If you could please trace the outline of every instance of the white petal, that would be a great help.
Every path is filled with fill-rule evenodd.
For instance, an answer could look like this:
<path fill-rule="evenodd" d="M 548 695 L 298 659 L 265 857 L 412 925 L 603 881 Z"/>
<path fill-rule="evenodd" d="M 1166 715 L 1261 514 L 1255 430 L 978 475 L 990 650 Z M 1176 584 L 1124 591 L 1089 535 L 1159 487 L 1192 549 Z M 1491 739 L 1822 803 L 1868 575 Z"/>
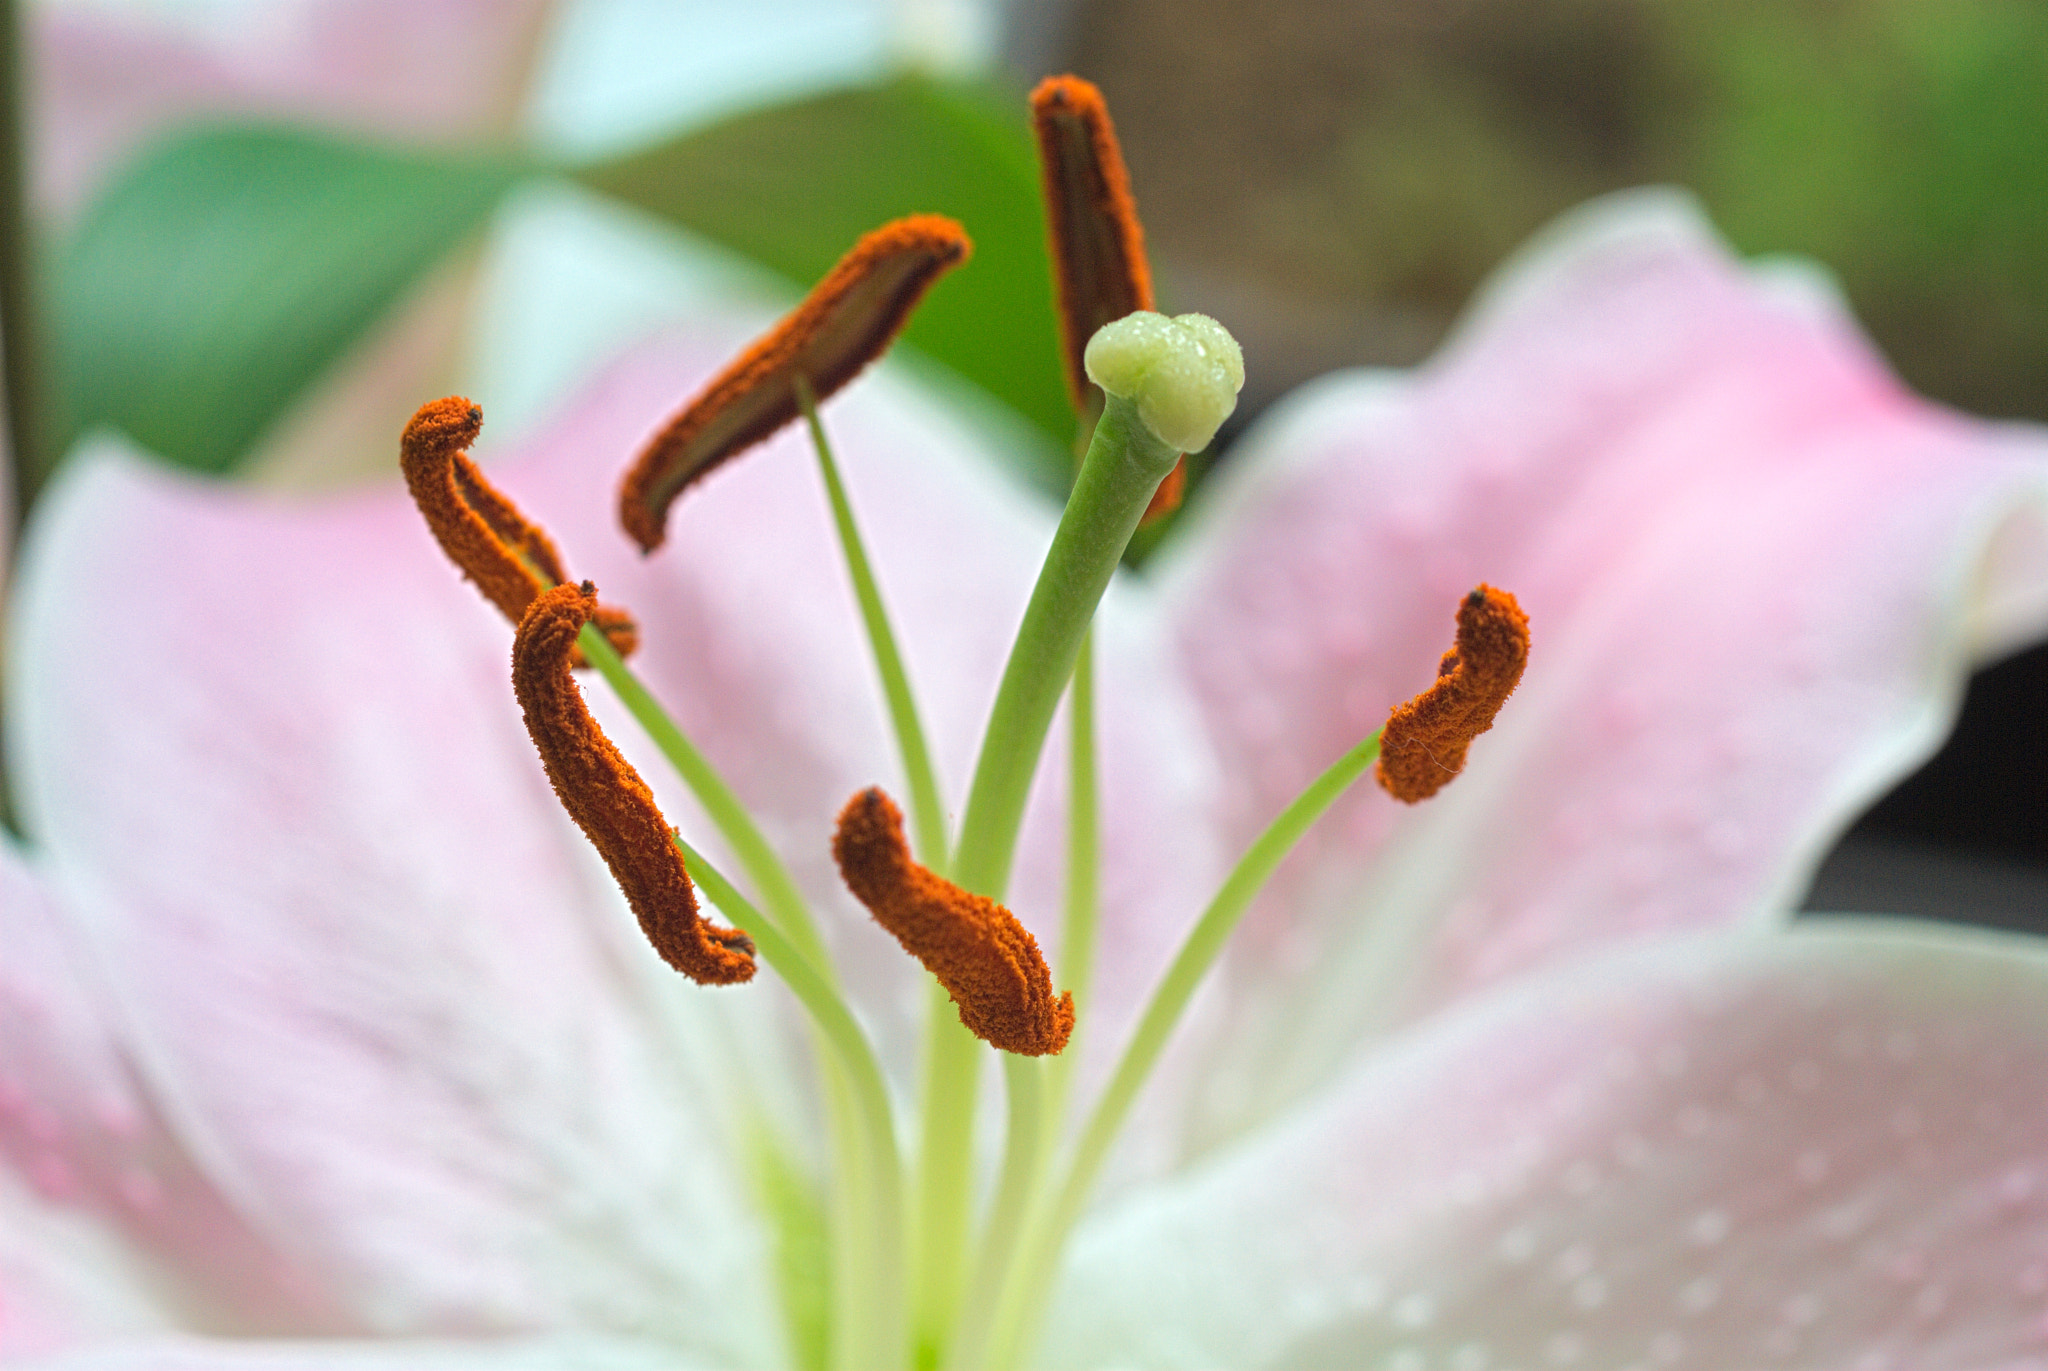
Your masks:
<path fill-rule="evenodd" d="M 1286 1123 L 1085 1225 L 1054 1311 L 1046 1365 L 1437 1368 L 1726 1368 L 1768 1365 L 1939 1371 L 2038 1365 L 2048 1354 L 2048 1156 L 2048 953 L 2036 939 L 1844 920 L 1786 931 L 1659 940 L 1476 999 L 1408 1035 Z"/>
<path fill-rule="evenodd" d="M 38 509 L 20 588 L 11 698 L 25 814 L 53 887 L 93 953 L 149 1087 L 180 1137 L 249 1223 L 372 1327 L 400 1331 L 584 1327 L 658 1330 L 723 1361 L 762 1362 L 778 1348 L 762 1235 L 731 1137 L 750 1124 L 750 1100 L 729 1078 L 760 1067 L 760 1055 L 726 1040 L 772 1001 L 701 994 L 651 961 L 602 868 L 546 788 L 508 688 L 506 628 L 459 585 L 398 492 L 304 505 L 174 477 L 103 450 L 83 455 Z"/>

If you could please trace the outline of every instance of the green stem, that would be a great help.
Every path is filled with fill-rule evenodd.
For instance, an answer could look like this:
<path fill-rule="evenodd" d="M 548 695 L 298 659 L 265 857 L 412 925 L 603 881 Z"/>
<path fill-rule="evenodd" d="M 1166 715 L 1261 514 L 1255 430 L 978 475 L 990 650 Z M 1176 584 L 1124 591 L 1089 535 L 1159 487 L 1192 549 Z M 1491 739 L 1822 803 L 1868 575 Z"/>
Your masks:
<path fill-rule="evenodd" d="M 849 1101 L 861 1127 L 851 1138 L 834 1128 L 841 1178 L 835 1207 L 833 1364 L 851 1370 L 897 1363 L 905 1342 L 899 1316 L 904 1304 L 901 1163 L 886 1082 L 866 1037 L 839 994 L 774 921 L 766 918 L 700 853 L 678 836 L 690 873 L 710 901 L 754 940 L 760 957 L 779 975 L 806 1010 L 836 1069 L 824 1072 L 829 1113 L 843 1119 Z"/>
<path fill-rule="evenodd" d="M 808 425 L 833 513 L 835 524 L 895 733 L 908 784 L 912 822 L 919 857 L 926 866 L 943 873 L 948 864 L 946 824 L 941 795 L 909 679 L 834 456 L 817 411 L 814 393 L 806 378 L 799 376 L 796 381 L 797 395 Z"/>
<path fill-rule="evenodd" d="M 1178 455 L 1152 436 L 1129 403 L 1113 397 L 1104 411 L 1030 598 L 997 693 L 962 820 L 951 877 L 968 890 L 999 900 L 1003 899 L 1028 792 L 1061 693 L 1070 679 L 1093 613 L 1158 483 L 1170 470 Z M 959 1024 L 944 994 L 933 994 L 930 1010 L 915 1257 L 916 1327 L 920 1359 L 946 1360 L 968 1260 L 975 1101 L 981 1049 Z"/>
<path fill-rule="evenodd" d="M 1286 807 L 1252 843 L 1195 925 L 1152 997 L 1112 1077 L 1084 1129 L 1057 1199 L 1040 1207 L 1027 1227 L 1020 1260 L 1014 1265 L 1000 1299 L 988 1356 L 977 1357 L 972 1365 L 1013 1366 L 1025 1352 L 1024 1339 L 1049 1289 L 1059 1251 L 1093 1186 L 1108 1151 L 1193 994 L 1261 889 L 1293 847 L 1378 757 L 1380 736 L 1377 730 L 1325 770 Z"/>
<path fill-rule="evenodd" d="M 626 665 L 607 639 L 592 625 L 586 624 L 578 635 L 578 645 L 697 798 L 755 884 L 778 926 L 789 936 L 830 985 L 834 982 L 831 960 L 802 895 L 790 873 L 731 788 Z"/>
<path fill-rule="evenodd" d="M 1148 432 L 1130 402 L 1110 396 L 1029 601 L 998 690 L 963 816 L 953 878 L 968 889 L 999 900 L 1007 883 L 1028 792 L 1060 695 L 1064 692 L 1096 608 L 1152 494 L 1179 455 Z"/>
<path fill-rule="evenodd" d="M 834 1061 L 820 1061 L 820 1079 L 833 1161 L 829 1213 L 828 1311 L 825 1368 L 829 1371 L 854 1371 L 877 1358 L 883 1344 L 876 1324 L 875 1264 L 865 1260 L 875 1217 L 873 1197 L 869 1193 L 874 1172 L 873 1148 L 847 1072 Z"/>
<path fill-rule="evenodd" d="M 1074 994 L 1077 1026 L 1063 1053 L 1043 1063 L 1006 1058 L 1010 1113 L 1001 1178 L 961 1324 L 960 1343 L 967 1348 L 985 1345 L 998 1294 L 1015 1259 L 1029 1198 L 1036 1194 L 1063 1127 L 1066 1102 L 1086 1014 L 1093 962 L 1099 898 L 1100 843 L 1098 781 L 1095 750 L 1093 632 L 1084 637 L 1067 698 L 1070 728 L 1066 888 L 1058 986 Z"/>

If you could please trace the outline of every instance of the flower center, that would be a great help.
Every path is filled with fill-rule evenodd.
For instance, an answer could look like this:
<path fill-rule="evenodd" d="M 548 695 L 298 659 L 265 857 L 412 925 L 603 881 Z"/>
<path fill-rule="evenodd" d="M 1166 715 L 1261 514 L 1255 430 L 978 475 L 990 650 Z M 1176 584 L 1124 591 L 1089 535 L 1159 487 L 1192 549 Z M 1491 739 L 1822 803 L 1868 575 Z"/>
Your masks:
<path fill-rule="evenodd" d="M 1480 586 L 1459 606 L 1456 642 L 1429 690 L 1392 714 L 1384 758 L 1377 731 L 1337 759 L 1258 836 L 1195 923 L 1063 1156 L 1072 1044 L 1086 1024 L 1097 862 L 1091 619 L 1135 530 L 1175 504 L 1183 454 L 1206 445 L 1234 406 L 1244 369 L 1235 341 L 1213 319 L 1153 315 L 1140 231 L 1100 94 L 1064 77 L 1034 93 L 1070 382 L 1088 444 L 997 689 L 957 832 L 949 832 L 912 688 L 817 407 L 885 350 L 923 294 L 970 251 L 959 225 L 930 215 L 899 221 L 864 237 L 797 309 L 738 357 L 655 435 L 626 474 L 621 523 L 645 553 L 661 546 L 670 505 L 701 476 L 801 416 L 807 420 L 907 780 L 917 860 L 897 806 L 877 787 L 860 791 L 841 810 L 832 850 L 848 890 L 934 977 L 913 1145 L 897 1138 L 898 1101 L 843 990 L 808 899 L 738 797 L 621 660 L 638 638 L 632 620 L 568 578 L 553 543 L 486 482 L 465 453 L 480 431 L 481 410 L 457 396 L 422 407 L 400 440 L 407 482 L 433 534 L 464 574 L 517 625 L 512 683 L 545 770 L 565 809 L 605 859 L 656 954 L 706 986 L 747 982 L 763 962 L 789 987 L 810 1020 L 833 1161 L 829 1183 L 771 1166 L 778 1194 L 816 1187 L 816 1202 L 763 1202 L 794 1246 L 822 1214 L 828 1266 L 791 1278 L 829 1287 L 787 1291 L 795 1342 L 832 1367 L 1009 1366 L 1025 1357 L 1061 1251 L 1128 1112 L 1201 981 L 1280 860 L 1376 759 L 1388 791 L 1418 801 L 1452 777 L 1518 680 L 1527 649 L 1527 622 L 1507 593 Z M 1031 782 L 1062 697 L 1071 716 L 1066 993 L 1057 993 L 1033 933 L 1003 904 Z M 591 718 L 570 668 L 595 667 L 701 803 L 742 870 L 729 877 L 666 823 L 643 780 Z M 979 1072 L 999 1049 L 1009 1122 L 1000 1166 L 984 1204 L 972 1163 Z M 735 927 L 703 917 L 698 887 Z"/>

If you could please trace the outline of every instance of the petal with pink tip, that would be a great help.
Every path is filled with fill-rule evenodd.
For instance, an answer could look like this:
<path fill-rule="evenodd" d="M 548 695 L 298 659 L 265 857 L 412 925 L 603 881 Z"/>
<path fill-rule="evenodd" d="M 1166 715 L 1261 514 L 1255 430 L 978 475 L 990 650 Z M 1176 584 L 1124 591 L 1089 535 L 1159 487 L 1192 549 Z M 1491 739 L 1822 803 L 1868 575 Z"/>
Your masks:
<path fill-rule="evenodd" d="M 175 1328 L 178 1314 L 150 1284 L 154 1273 L 138 1260 L 117 1229 L 92 1214 L 44 1199 L 8 1168 L 0 1166 L 0 1363 L 14 1369 L 32 1358 L 52 1355 L 114 1336 L 141 1336 Z"/>
<path fill-rule="evenodd" d="M 1432 679 L 1458 596 L 1482 581 L 1514 591 L 1531 619 L 1528 674 L 1456 784 L 1412 812 L 1361 786 L 1297 855 L 1234 951 L 1236 1021 L 1273 1027 L 1236 1040 L 1214 1079 L 1206 1133 L 1226 1133 L 1315 1084 L 1366 1036 L 1498 979 L 1622 935 L 1769 917 L 1796 899 L 1826 843 L 1861 807 L 1940 742 L 1970 664 L 2048 630 L 2048 439 L 2038 429 L 1971 422 L 1906 395 L 1840 311 L 1737 264 L 1682 202 L 1643 194 L 1595 204 L 1558 227 L 1505 276 L 1443 355 L 1413 375 L 1329 377 L 1248 436 L 1212 507 L 1192 521 L 1167 579 L 1186 659 L 1235 785 L 1225 823 L 1242 842 L 1322 765 Z"/>
<path fill-rule="evenodd" d="M 1414 1030 L 1292 1119 L 1083 1227 L 1051 1319 L 1045 1365 L 1700 1368 L 1781 1365 L 1959 1371 L 2038 1365 L 2048 1354 L 2048 1165 L 2039 1146 L 2048 1124 L 2048 951 L 2038 939 L 1849 920 L 1788 931 L 1670 938 L 1531 978 Z"/>
<path fill-rule="evenodd" d="M 337 1326 L 338 1318 L 283 1256 L 249 1229 L 165 1125 L 121 1042 L 119 1025 L 49 890 L 9 840 L 0 837 L 0 1090 L 0 1317 L 0 1355 L 115 1330 L 170 1326 L 174 1316 L 241 1333 L 317 1331 Z"/>

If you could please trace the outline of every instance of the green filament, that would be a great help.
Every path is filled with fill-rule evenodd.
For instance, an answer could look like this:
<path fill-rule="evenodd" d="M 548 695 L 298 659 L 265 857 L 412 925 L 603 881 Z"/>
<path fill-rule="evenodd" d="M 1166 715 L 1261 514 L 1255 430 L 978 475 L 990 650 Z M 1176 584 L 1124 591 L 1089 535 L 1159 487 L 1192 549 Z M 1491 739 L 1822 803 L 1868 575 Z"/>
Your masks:
<path fill-rule="evenodd" d="M 832 978 L 830 959 L 802 895 L 789 872 L 732 789 L 625 664 L 608 640 L 592 625 L 586 624 L 578 635 L 578 645 L 702 805 L 760 891 L 773 918 L 829 983 Z"/>
<path fill-rule="evenodd" d="M 1023 1238 L 1021 1254 L 1000 1297 L 988 1353 L 965 1365 L 1013 1366 L 1026 1350 L 1026 1339 L 1049 1290 L 1058 1253 L 1089 1194 L 1110 1147 L 1184 1010 L 1235 928 L 1286 855 L 1378 757 L 1380 736 L 1377 730 L 1326 769 L 1287 806 L 1251 844 L 1194 926 L 1149 1002 L 1122 1057 L 1080 1137 L 1064 1181 L 1050 1201 L 1043 1196 Z"/>
<path fill-rule="evenodd" d="M 943 873 L 948 864 L 946 825 L 941 795 L 910 683 L 833 453 L 817 411 L 813 391 L 805 377 L 797 376 L 796 388 L 825 484 L 849 576 L 852 581 L 906 775 L 917 853 L 925 866 Z"/>

